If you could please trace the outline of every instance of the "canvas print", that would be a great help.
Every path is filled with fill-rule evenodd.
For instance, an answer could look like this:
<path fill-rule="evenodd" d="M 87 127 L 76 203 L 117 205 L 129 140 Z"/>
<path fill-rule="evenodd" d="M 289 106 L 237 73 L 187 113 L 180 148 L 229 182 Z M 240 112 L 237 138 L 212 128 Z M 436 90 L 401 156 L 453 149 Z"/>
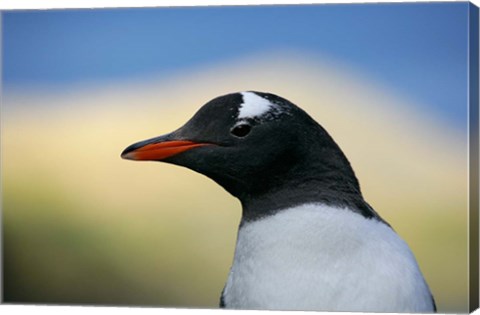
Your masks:
<path fill-rule="evenodd" d="M 126 9 L 17 10 L 2 11 L 2 67 L 1 150 L 3 303 L 29 304 L 100 305 L 350 312 L 445 313 L 469 312 L 478 307 L 478 8 L 469 2 L 419 3 L 167 7 Z"/>

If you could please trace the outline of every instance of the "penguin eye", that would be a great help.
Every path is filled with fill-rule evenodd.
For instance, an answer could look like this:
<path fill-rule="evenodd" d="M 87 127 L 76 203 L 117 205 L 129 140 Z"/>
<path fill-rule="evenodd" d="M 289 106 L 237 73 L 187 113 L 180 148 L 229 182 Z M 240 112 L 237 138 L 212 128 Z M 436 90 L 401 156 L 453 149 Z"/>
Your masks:
<path fill-rule="evenodd" d="M 231 131 L 231 133 L 235 136 L 240 137 L 244 137 L 249 134 L 250 130 L 251 130 L 251 126 L 247 124 L 242 124 L 235 126 Z"/>

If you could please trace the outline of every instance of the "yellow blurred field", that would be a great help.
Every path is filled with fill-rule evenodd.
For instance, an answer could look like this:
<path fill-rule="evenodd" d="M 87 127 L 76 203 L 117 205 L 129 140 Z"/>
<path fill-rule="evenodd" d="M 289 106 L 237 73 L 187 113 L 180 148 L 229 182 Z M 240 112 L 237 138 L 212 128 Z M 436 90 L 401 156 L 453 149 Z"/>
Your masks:
<path fill-rule="evenodd" d="M 82 86 L 74 90 L 55 91 L 47 89 L 12 93 L 4 97 L 1 121 L 1 158 L 5 263 L 5 294 L 7 302 L 115 304 L 191 307 L 216 307 L 232 260 L 241 207 L 239 202 L 210 180 L 189 170 L 161 163 L 134 163 L 120 159 L 120 152 L 131 143 L 171 131 L 182 125 L 207 101 L 219 95 L 244 90 L 268 91 L 285 97 L 304 109 L 326 128 L 347 155 L 358 177 L 366 199 L 410 245 L 433 292 L 440 312 L 466 312 L 467 305 L 467 136 L 448 125 L 434 113 L 421 112 L 411 101 L 365 76 L 331 60 L 311 62 L 308 55 L 290 54 L 262 55 L 185 73 L 167 80 L 121 83 L 115 86 Z"/>

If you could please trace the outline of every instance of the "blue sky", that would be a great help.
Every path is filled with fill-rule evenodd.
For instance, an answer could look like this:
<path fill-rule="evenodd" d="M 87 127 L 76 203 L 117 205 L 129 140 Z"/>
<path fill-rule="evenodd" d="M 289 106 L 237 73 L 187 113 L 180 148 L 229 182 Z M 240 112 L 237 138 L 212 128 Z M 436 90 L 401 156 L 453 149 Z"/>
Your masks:
<path fill-rule="evenodd" d="M 393 4 L 334 4 L 291 6 L 213 7 L 182 8 L 24 11 L 3 12 L 3 83 L 5 90 L 41 86 L 73 88 L 79 84 L 168 76 L 178 71 L 241 57 L 260 52 L 287 49 L 305 51 L 319 56 L 327 55 L 366 73 L 372 78 L 439 113 L 457 125 L 465 124 L 467 95 L 468 2 L 453 3 Z"/>

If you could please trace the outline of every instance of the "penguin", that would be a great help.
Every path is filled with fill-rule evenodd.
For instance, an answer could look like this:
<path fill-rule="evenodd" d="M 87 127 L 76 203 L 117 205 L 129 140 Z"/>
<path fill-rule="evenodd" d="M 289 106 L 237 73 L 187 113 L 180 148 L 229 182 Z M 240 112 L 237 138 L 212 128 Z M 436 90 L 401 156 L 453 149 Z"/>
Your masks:
<path fill-rule="evenodd" d="M 354 171 L 346 156 L 327 131 L 302 109 L 288 100 L 274 94 L 254 91 L 247 91 L 224 95 L 213 99 L 200 108 L 186 124 L 173 132 L 130 145 L 120 154 L 123 159 L 142 161 L 160 161 L 186 167 L 210 178 L 241 202 L 242 213 L 232 265 L 220 299 L 220 307 L 232 309 L 379 312 L 436 312 L 435 301 L 411 250 L 388 223 L 364 200 Z"/>

